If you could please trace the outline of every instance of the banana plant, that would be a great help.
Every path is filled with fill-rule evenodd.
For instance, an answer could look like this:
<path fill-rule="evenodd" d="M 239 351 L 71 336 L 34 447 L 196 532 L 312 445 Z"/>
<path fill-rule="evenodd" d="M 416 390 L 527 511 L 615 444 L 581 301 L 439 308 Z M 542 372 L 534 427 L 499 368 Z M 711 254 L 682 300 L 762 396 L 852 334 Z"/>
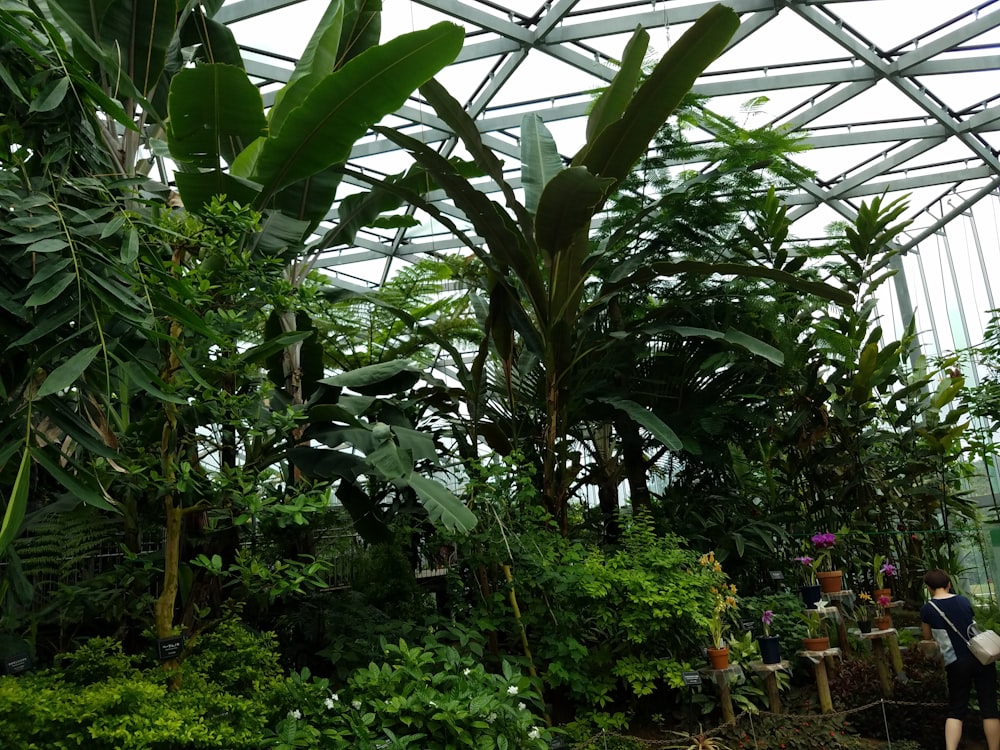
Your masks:
<path fill-rule="evenodd" d="M 586 299 L 585 288 L 595 268 L 590 232 L 592 220 L 646 150 L 648 144 L 693 85 L 698 75 L 722 52 L 739 25 L 737 14 L 722 5 L 713 7 L 680 38 L 646 76 L 641 72 L 650 36 L 639 27 L 625 49 L 618 74 L 596 102 L 586 124 L 587 142 L 565 167 L 551 135 L 539 117 L 529 114 L 522 123 L 521 144 L 524 202 L 504 179 L 501 162 L 483 143 L 474 122 L 439 83 L 432 81 L 421 87 L 421 93 L 460 138 L 476 162 L 502 190 L 504 206 L 492 200 L 458 172 L 456 166 L 413 138 L 383 127 L 377 131 L 409 151 L 466 216 L 484 242 L 475 241 L 446 222 L 487 269 L 488 304 L 484 324 L 487 334 L 474 365 L 474 375 L 481 379 L 490 344 L 501 359 L 510 385 L 518 359 L 524 355 L 541 364 L 545 415 L 541 444 L 543 502 L 565 531 L 567 527 L 567 504 L 572 481 L 570 427 L 573 377 L 583 354 L 580 350 L 580 330 L 589 309 L 605 303 L 618 290 L 611 287 L 597 299 Z M 724 267 L 692 261 L 683 266 L 653 268 L 653 275 L 679 273 L 764 275 L 794 286 L 799 280 L 791 273 L 731 264 Z M 681 447 L 674 433 L 658 416 L 626 398 L 609 404 L 623 416 L 636 420 L 671 448 Z M 649 278 L 642 269 L 614 280 L 622 285 L 641 283 Z M 825 285 L 817 285 L 825 296 L 850 300 L 846 294 Z M 434 208 L 411 196 L 411 200 L 434 214 Z"/>
<path fill-rule="evenodd" d="M 120 176 L 147 175 L 153 160 L 138 157 L 142 146 L 155 146 L 155 141 L 162 133 L 167 107 L 167 93 L 172 77 L 190 60 L 205 60 L 242 67 L 243 61 L 230 28 L 212 18 L 222 6 L 222 0 L 46 0 L 45 4 L 59 28 L 72 39 L 73 55 L 91 71 L 93 89 L 104 94 L 103 107 L 108 116 L 100 123 L 98 132 Z"/>
<path fill-rule="evenodd" d="M 302 283 L 309 269 L 307 240 L 330 209 L 353 144 L 377 121 L 399 108 L 413 91 L 458 56 L 465 34 L 456 24 L 442 23 L 378 44 L 378 4 L 368 0 L 330 2 L 287 84 L 277 92 L 274 105 L 266 113 L 259 91 L 242 69 L 223 64 L 205 64 L 179 72 L 172 81 L 168 103 L 169 122 L 167 136 L 171 157 L 181 166 L 175 180 L 186 208 L 197 211 L 219 193 L 264 211 L 263 231 L 251 241 L 258 252 L 283 258 L 290 263 L 286 275 L 295 287 Z M 412 471 L 412 457 L 396 460 L 397 470 L 388 472 L 372 458 L 405 451 L 397 429 L 387 432 L 338 408 L 335 413 L 350 421 L 352 442 L 370 459 L 366 465 L 346 465 L 341 473 L 326 472 L 329 462 L 317 461 L 312 449 L 301 443 L 292 453 L 296 472 L 305 466 L 315 478 L 342 480 L 356 489 L 345 504 L 352 508 L 360 507 L 358 476 L 368 471 L 415 491 L 434 520 L 454 530 L 471 530 L 476 518 L 444 487 Z M 308 419 L 327 424 L 330 404 L 308 400 L 322 395 L 322 349 L 311 321 L 302 311 L 277 310 L 269 320 L 266 336 L 273 339 L 300 331 L 309 337 L 288 347 L 270 362 L 273 380 L 286 391 L 292 405 L 307 410 Z M 303 443 L 312 434 L 298 430 L 292 442 Z M 367 511 L 358 511 L 355 520 L 367 517 Z M 406 369 L 407 363 L 388 363 Z"/>

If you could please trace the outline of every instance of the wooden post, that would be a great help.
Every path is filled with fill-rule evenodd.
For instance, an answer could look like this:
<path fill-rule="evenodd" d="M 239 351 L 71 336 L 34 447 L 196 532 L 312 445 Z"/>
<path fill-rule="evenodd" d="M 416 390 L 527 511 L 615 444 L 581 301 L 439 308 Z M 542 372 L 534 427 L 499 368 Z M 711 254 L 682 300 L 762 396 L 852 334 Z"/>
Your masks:
<path fill-rule="evenodd" d="M 885 697 L 891 697 L 893 693 L 893 687 L 892 680 L 890 676 L 886 656 L 886 649 L 880 634 L 873 638 L 872 637 L 873 655 L 877 668 L 882 692 Z"/>
<path fill-rule="evenodd" d="M 853 592 L 849 590 L 845 590 L 838 592 L 828 593 L 827 596 L 832 604 L 837 610 L 837 614 L 836 618 L 837 622 L 838 644 L 842 650 L 844 656 L 848 658 L 851 654 L 850 643 L 848 639 L 848 635 L 844 607 L 845 600 L 849 600 L 853 601 Z M 828 668 L 832 666 L 831 662 L 828 662 Z"/>
<path fill-rule="evenodd" d="M 739 675 L 743 675 L 739 665 L 732 664 L 725 669 L 707 669 L 699 670 L 700 674 L 706 675 L 711 677 L 718 687 L 720 704 L 723 720 L 727 723 L 735 721 L 735 715 L 728 677 L 730 674 Z"/>
<path fill-rule="evenodd" d="M 821 659 L 814 664 L 814 669 L 820 706 L 823 713 L 831 713 L 833 710 L 832 699 L 830 691 L 825 659 Z"/>
<path fill-rule="evenodd" d="M 780 713 L 782 709 L 776 674 L 780 670 L 787 670 L 789 666 L 789 661 L 783 660 L 775 664 L 766 664 L 760 661 L 752 662 L 749 666 L 754 672 L 763 675 L 766 693 L 768 697 L 769 708 L 772 713 Z"/>
<path fill-rule="evenodd" d="M 800 651 L 797 655 L 804 656 L 813 662 L 814 671 L 821 710 L 825 714 L 833 711 L 832 697 L 830 691 L 827 664 L 828 660 L 832 663 L 833 657 L 841 655 L 841 648 L 829 648 L 823 651 Z"/>
<path fill-rule="evenodd" d="M 897 675 L 903 674 L 904 668 L 898 642 L 897 632 L 895 629 L 886 636 L 889 654 L 894 670 Z"/>

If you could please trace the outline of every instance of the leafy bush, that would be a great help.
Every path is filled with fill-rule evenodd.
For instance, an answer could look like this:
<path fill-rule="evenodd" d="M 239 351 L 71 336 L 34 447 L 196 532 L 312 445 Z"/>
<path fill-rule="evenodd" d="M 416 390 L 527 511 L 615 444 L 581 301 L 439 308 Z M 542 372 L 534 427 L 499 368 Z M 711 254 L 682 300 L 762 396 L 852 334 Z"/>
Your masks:
<path fill-rule="evenodd" d="M 299 747 L 352 748 L 366 749 L 387 746 L 425 750 L 468 748 L 491 750 L 498 748 L 546 748 L 549 735 L 529 708 L 539 709 L 540 701 L 536 686 L 505 662 L 503 674 L 492 674 L 470 657 L 461 655 L 457 649 L 429 637 L 422 646 L 383 644 L 383 661 L 353 672 L 344 688 L 332 693 L 327 680 L 311 678 L 306 674 L 292 677 L 288 684 L 289 695 L 296 701 L 270 735 L 264 746 L 281 750 Z"/>
<path fill-rule="evenodd" d="M 154 670 L 82 685 L 65 682 L 60 674 L 50 671 L 14 678 L 0 677 L 0 732 L 5 750 L 58 750 L 85 747 L 89 750 L 250 750 L 258 747 L 266 722 L 263 706 L 267 703 L 224 693 L 216 686 L 200 680 L 189 680 L 182 690 L 169 692 L 161 674 Z"/>

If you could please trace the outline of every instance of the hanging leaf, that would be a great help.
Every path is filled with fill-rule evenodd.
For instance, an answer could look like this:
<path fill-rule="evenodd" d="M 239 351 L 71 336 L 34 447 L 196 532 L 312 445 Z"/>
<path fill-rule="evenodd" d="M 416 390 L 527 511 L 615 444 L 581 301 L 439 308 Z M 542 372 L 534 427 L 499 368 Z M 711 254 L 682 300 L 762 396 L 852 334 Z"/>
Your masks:
<path fill-rule="evenodd" d="M 418 473 L 410 473 L 408 484 L 416 493 L 422 504 L 427 511 L 432 522 L 452 532 L 469 533 L 477 524 L 476 515 L 460 501 L 461 500 L 439 483 Z"/>
<path fill-rule="evenodd" d="M 12 490 L 7 502 L 0 530 L 0 558 L 2 558 L 5 552 L 19 532 L 26 510 L 30 483 L 31 463 L 31 454 L 26 446 L 22 453 L 22 457 Z"/>
<path fill-rule="evenodd" d="M 74 383 L 92 362 L 102 347 L 94 346 L 79 352 L 50 373 L 37 391 L 36 398 L 40 398 L 57 393 L 67 388 Z"/>
<path fill-rule="evenodd" d="M 65 77 L 61 77 L 46 85 L 33 100 L 29 109 L 30 112 L 47 112 L 53 110 L 61 104 L 69 88 L 69 78 Z"/>

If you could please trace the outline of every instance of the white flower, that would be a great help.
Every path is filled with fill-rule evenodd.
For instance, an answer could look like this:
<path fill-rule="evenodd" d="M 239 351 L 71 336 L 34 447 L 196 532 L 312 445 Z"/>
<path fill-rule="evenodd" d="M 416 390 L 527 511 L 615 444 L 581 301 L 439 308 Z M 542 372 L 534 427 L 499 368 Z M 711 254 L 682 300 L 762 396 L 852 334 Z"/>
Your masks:
<path fill-rule="evenodd" d="M 465 676 L 469 676 L 471 673 L 471 669 L 469 668 L 465 668 L 463 671 L 463 675 Z"/>
<path fill-rule="evenodd" d="M 330 701 L 331 700 L 335 702 L 339 701 L 339 695 L 336 693 L 331 693 L 330 697 Z"/>
<path fill-rule="evenodd" d="M 432 700 L 429 701 L 429 706 L 433 707 L 437 707 L 437 704 Z"/>
<path fill-rule="evenodd" d="M 512 685 L 507 688 L 507 693 L 510 695 L 515 695 L 518 693 L 518 689 L 516 686 Z"/>
<path fill-rule="evenodd" d="M 302 717 L 302 712 L 297 709 L 288 711 L 288 717 L 299 721 Z"/>
<path fill-rule="evenodd" d="M 327 709 L 331 709 L 334 708 L 335 704 L 336 701 L 331 697 L 325 700 L 325 705 Z"/>
<path fill-rule="evenodd" d="M 486 718 L 487 724 L 491 724 L 496 720 L 497 716 L 496 712 L 491 712 Z"/>
<path fill-rule="evenodd" d="M 528 739 L 534 740 L 540 738 L 540 729 L 536 726 L 529 731 L 527 735 Z"/>
<path fill-rule="evenodd" d="M 362 704 L 360 700 L 355 699 L 351 703 L 352 709 L 353 707 L 356 711 L 360 709 Z"/>
<path fill-rule="evenodd" d="M 519 702 L 518 705 L 518 709 L 522 711 L 526 709 L 526 704 L 523 702 Z"/>

